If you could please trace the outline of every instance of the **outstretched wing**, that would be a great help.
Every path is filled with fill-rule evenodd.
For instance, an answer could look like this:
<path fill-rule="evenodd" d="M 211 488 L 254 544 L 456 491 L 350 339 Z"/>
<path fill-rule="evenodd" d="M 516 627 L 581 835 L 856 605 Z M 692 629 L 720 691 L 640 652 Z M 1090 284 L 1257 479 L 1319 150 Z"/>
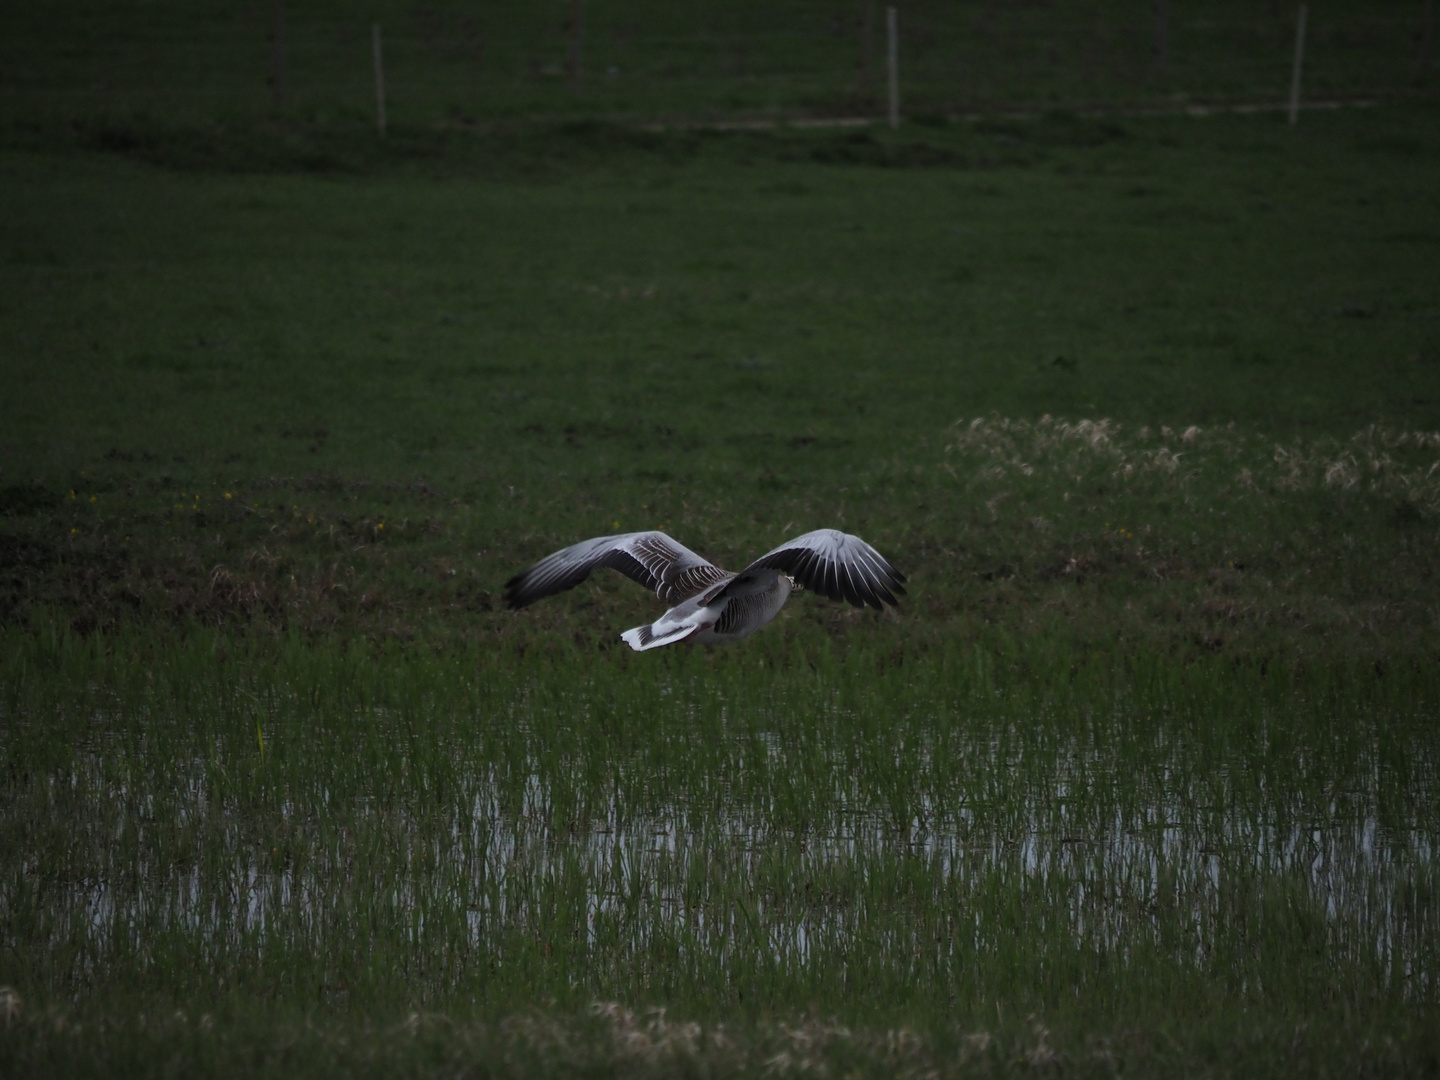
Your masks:
<path fill-rule="evenodd" d="M 844 600 L 861 607 L 867 604 L 882 610 L 885 603 L 896 605 L 896 595 L 904 595 L 905 577 L 871 546 L 858 536 L 831 529 L 821 529 L 800 536 L 778 547 L 755 561 L 746 569 L 769 568 L 786 573 L 806 588 L 838 601 Z"/>
<path fill-rule="evenodd" d="M 662 532 L 650 531 L 594 538 L 553 553 L 506 583 L 505 598 L 509 607 L 517 609 L 579 585 L 597 568 L 606 567 L 616 570 L 645 587 L 654 590 L 659 598 L 672 605 L 679 603 L 714 585 L 727 581 L 734 575 L 713 565 Z"/>

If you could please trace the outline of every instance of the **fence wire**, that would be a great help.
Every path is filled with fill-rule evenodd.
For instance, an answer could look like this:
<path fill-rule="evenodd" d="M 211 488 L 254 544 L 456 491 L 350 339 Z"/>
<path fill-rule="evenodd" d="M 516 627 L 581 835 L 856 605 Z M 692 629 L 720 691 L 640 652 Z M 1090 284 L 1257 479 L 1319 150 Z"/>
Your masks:
<path fill-rule="evenodd" d="M 371 28 L 381 24 L 390 122 L 421 123 L 582 115 L 629 119 L 878 115 L 885 109 L 885 7 L 874 2 L 709 5 L 598 0 L 499 5 L 453 0 L 419 5 L 272 2 L 253 5 L 42 5 L 0 16 L 0 106 L 9 117 L 115 111 L 175 117 L 286 113 L 320 121 L 366 118 L 374 109 Z M 914 0 L 898 6 L 900 87 L 909 116 L 1007 108 L 1144 107 L 1282 101 L 1288 89 L 1297 10 L 1268 0 L 1069 0 L 953 3 Z M 1304 92 L 1310 100 L 1409 95 L 1435 89 L 1434 0 L 1310 5 Z"/>

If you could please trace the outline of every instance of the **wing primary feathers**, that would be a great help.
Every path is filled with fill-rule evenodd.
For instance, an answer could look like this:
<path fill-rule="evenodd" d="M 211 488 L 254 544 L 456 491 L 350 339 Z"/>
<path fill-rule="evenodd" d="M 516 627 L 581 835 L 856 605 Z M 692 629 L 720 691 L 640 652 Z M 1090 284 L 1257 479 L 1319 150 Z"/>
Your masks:
<path fill-rule="evenodd" d="M 598 566 L 614 569 L 652 591 L 671 604 L 682 602 L 717 581 L 727 579 L 729 575 L 660 531 L 651 531 L 593 538 L 552 553 L 506 582 L 505 599 L 509 607 L 519 609 L 549 596 L 579 586 Z"/>
<path fill-rule="evenodd" d="M 554 552 L 505 583 L 505 602 L 512 608 L 520 608 L 583 583 L 598 566 L 613 569 L 653 591 L 670 605 L 715 595 L 737 576 L 704 560 L 662 532 L 652 531 L 593 538 Z M 801 585 L 834 601 L 882 609 L 904 595 L 906 578 L 862 538 L 828 528 L 801 535 L 754 561 L 749 569 L 774 569 L 788 574 Z"/>
<path fill-rule="evenodd" d="M 868 573 L 867 578 L 870 589 L 870 602 L 878 609 L 883 609 L 884 603 L 895 604 L 895 599 L 886 586 L 893 584 L 893 577 L 885 572 L 886 568 L 877 564 L 870 552 L 862 550 L 860 554 L 865 561 L 861 564 Z"/>
<path fill-rule="evenodd" d="M 800 584 L 833 600 L 882 609 L 887 604 L 896 605 L 896 595 L 903 595 L 905 577 L 871 546 L 859 537 L 836 530 L 822 529 L 800 536 L 762 556 L 752 566 L 778 569 L 789 574 Z"/>
<path fill-rule="evenodd" d="M 794 577 L 806 588 L 812 591 L 816 589 L 812 571 L 814 560 L 814 553 L 806 550 L 798 558 L 792 572 Z"/>
<path fill-rule="evenodd" d="M 845 568 L 846 580 L 849 587 L 847 595 L 849 602 L 856 606 L 865 607 L 865 599 L 857 580 L 857 571 L 853 570 L 851 566 L 847 564 Z"/>
<path fill-rule="evenodd" d="M 857 598 L 854 602 L 859 606 L 873 605 L 875 596 L 874 584 L 867 568 L 858 563 L 853 569 L 855 587 Z"/>
<path fill-rule="evenodd" d="M 876 587 L 885 593 L 890 602 L 894 604 L 894 598 L 889 596 L 886 585 L 902 596 L 905 591 L 901 585 L 905 578 L 867 545 L 859 553 L 866 561 L 870 570 Z"/>

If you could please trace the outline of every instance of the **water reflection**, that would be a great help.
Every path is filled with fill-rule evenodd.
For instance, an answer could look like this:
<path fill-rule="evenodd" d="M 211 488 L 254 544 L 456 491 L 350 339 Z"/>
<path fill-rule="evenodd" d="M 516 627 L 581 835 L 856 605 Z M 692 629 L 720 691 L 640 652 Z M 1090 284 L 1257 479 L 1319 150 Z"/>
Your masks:
<path fill-rule="evenodd" d="M 860 769 L 841 747 L 828 762 L 805 761 L 806 775 L 828 778 L 797 811 L 782 792 L 787 751 L 778 733 L 759 738 L 773 781 L 766 787 L 713 778 L 712 786 L 665 798 L 617 779 L 597 783 L 587 763 L 476 762 L 457 749 L 442 778 L 405 772 L 387 795 L 337 796 L 323 776 L 290 780 L 284 795 L 256 799 L 262 813 L 248 813 L 218 789 L 216 759 L 192 757 L 174 762 L 162 782 L 138 773 L 123 777 L 102 752 L 77 755 L 61 782 L 82 793 L 86 808 L 70 863 L 8 874 L 1 901 L 11 910 L 28 884 L 42 879 L 53 941 L 83 944 L 90 966 L 119 949 L 141 959 L 158 931 L 194 936 L 212 955 L 327 945 L 381 922 L 418 946 L 437 938 L 498 958 L 540 940 L 587 950 L 660 948 L 719 957 L 759 953 L 781 967 L 801 967 L 859 943 L 940 968 L 1004 950 L 1022 929 L 1034 949 L 1070 947 L 1127 961 L 1138 949 L 1161 950 L 1202 970 L 1281 905 L 1298 919 L 1319 917 L 1330 948 L 1378 964 L 1420 997 L 1433 992 L 1434 912 L 1435 879 L 1434 840 L 1420 797 L 1385 825 L 1376 809 L 1380 782 L 1320 801 L 1197 769 L 1182 757 L 1129 784 L 1079 742 L 1026 756 L 999 737 L 960 747 L 947 768 L 927 749 L 906 766 L 925 781 L 896 794 L 891 778 Z"/>

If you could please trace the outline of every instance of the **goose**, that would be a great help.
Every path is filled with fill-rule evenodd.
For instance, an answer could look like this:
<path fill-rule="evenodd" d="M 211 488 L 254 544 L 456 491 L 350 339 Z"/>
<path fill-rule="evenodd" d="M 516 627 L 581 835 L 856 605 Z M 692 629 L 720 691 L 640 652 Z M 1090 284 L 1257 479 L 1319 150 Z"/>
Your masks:
<path fill-rule="evenodd" d="M 517 610 L 583 583 L 596 568 L 609 567 L 651 590 L 671 607 L 654 623 L 627 630 L 620 637 L 637 652 L 686 641 L 702 644 L 717 644 L 742 639 L 772 620 L 797 586 L 860 606 L 896 605 L 906 578 L 862 538 L 833 529 L 820 529 L 798 536 L 760 557 L 738 574 L 716 566 L 658 530 L 591 538 L 553 553 L 505 583 L 506 605 Z"/>

